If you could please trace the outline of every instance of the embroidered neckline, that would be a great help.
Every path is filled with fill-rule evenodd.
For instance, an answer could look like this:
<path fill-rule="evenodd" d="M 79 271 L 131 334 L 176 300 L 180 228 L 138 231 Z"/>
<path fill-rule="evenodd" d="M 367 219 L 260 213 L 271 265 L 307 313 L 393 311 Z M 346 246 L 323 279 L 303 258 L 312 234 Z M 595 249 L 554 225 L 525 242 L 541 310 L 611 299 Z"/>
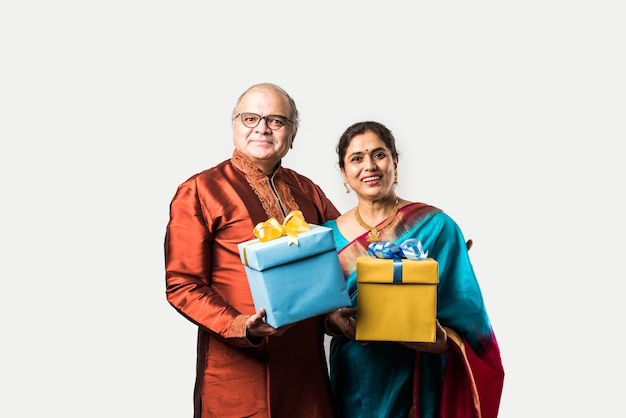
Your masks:
<path fill-rule="evenodd" d="M 268 218 L 275 217 L 280 223 L 288 213 L 299 208 L 292 195 L 291 190 L 283 178 L 285 171 L 280 162 L 278 164 L 271 176 L 266 175 L 265 173 L 238 151 L 234 150 L 231 160 L 232 165 L 245 175 L 246 180 L 259 199 Z M 283 208 L 281 211 L 281 201 Z"/>

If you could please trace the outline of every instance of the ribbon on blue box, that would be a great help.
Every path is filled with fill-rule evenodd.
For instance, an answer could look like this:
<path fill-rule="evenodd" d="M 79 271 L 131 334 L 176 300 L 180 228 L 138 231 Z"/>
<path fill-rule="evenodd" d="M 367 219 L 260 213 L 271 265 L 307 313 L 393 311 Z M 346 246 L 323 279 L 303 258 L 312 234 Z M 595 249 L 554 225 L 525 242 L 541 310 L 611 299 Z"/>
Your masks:
<path fill-rule="evenodd" d="M 310 230 L 310 225 L 306 222 L 302 213 L 300 210 L 292 210 L 284 219 L 283 224 L 281 224 L 274 218 L 270 218 L 266 221 L 258 223 L 253 230 L 254 235 L 258 238 L 260 242 L 265 242 L 285 236 L 288 236 L 288 245 L 294 244 L 299 245 L 298 241 L 297 234 L 303 232 Z"/>

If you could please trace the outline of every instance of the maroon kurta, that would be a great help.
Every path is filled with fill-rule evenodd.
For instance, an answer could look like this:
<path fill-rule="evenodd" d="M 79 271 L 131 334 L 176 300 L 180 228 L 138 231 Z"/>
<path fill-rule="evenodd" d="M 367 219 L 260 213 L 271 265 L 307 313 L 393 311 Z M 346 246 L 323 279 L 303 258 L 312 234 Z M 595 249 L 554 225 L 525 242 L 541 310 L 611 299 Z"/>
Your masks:
<path fill-rule="evenodd" d="M 169 303 L 183 315 L 198 325 L 197 374 L 194 396 L 195 417 L 282 417 L 293 418 L 332 417 L 331 397 L 323 341 L 323 326 L 321 317 L 300 322 L 289 329 L 281 336 L 266 337 L 260 345 L 254 346 L 245 337 L 245 320 L 256 311 L 236 244 L 254 238 L 253 229 L 257 223 L 274 216 L 281 223 L 285 214 L 296 209 L 301 210 L 307 222 L 317 224 L 338 216 L 338 211 L 313 182 L 291 170 L 279 167 L 270 178 L 235 151 L 231 159 L 193 176 L 180 186 L 171 203 L 165 243 L 166 293 Z"/>

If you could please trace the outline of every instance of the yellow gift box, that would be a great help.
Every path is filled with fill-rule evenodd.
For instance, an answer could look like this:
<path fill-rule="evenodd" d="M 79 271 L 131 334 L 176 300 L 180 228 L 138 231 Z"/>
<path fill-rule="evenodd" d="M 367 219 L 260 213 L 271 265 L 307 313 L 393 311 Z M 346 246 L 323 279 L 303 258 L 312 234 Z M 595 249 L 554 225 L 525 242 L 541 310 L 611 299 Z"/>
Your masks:
<path fill-rule="evenodd" d="M 357 258 L 357 303 L 356 340 L 365 341 L 430 342 L 436 341 L 436 323 L 438 264 L 432 257 L 420 260 L 408 259 L 388 259 L 362 256 Z"/>

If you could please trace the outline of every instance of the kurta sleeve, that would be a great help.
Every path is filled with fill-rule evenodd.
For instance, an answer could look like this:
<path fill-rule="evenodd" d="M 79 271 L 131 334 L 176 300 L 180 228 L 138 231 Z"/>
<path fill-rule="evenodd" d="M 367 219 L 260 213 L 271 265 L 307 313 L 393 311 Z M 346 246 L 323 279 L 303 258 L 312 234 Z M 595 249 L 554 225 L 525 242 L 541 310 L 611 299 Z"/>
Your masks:
<path fill-rule="evenodd" d="M 246 337 L 245 322 L 249 315 L 244 315 L 229 305 L 215 289 L 211 287 L 211 268 L 212 260 L 211 247 L 212 235 L 210 219 L 206 219 L 206 214 L 198 197 L 196 182 L 193 177 L 179 187 L 170 205 L 170 220 L 167 226 L 164 245 L 166 278 L 166 296 L 169 303 L 180 313 L 196 324 L 224 338 L 227 343 L 238 346 L 254 346 Z"/>
<path fill-rule="evenodd" d="M 323 208 L 323 219 L 321 223 L 325 222 L 329 220 L 333 220 L 337 218 L 340 214 L 339 210 L 333 204 L 327 197 L 319 186 L 315 186 L 320 200 Z"/>

